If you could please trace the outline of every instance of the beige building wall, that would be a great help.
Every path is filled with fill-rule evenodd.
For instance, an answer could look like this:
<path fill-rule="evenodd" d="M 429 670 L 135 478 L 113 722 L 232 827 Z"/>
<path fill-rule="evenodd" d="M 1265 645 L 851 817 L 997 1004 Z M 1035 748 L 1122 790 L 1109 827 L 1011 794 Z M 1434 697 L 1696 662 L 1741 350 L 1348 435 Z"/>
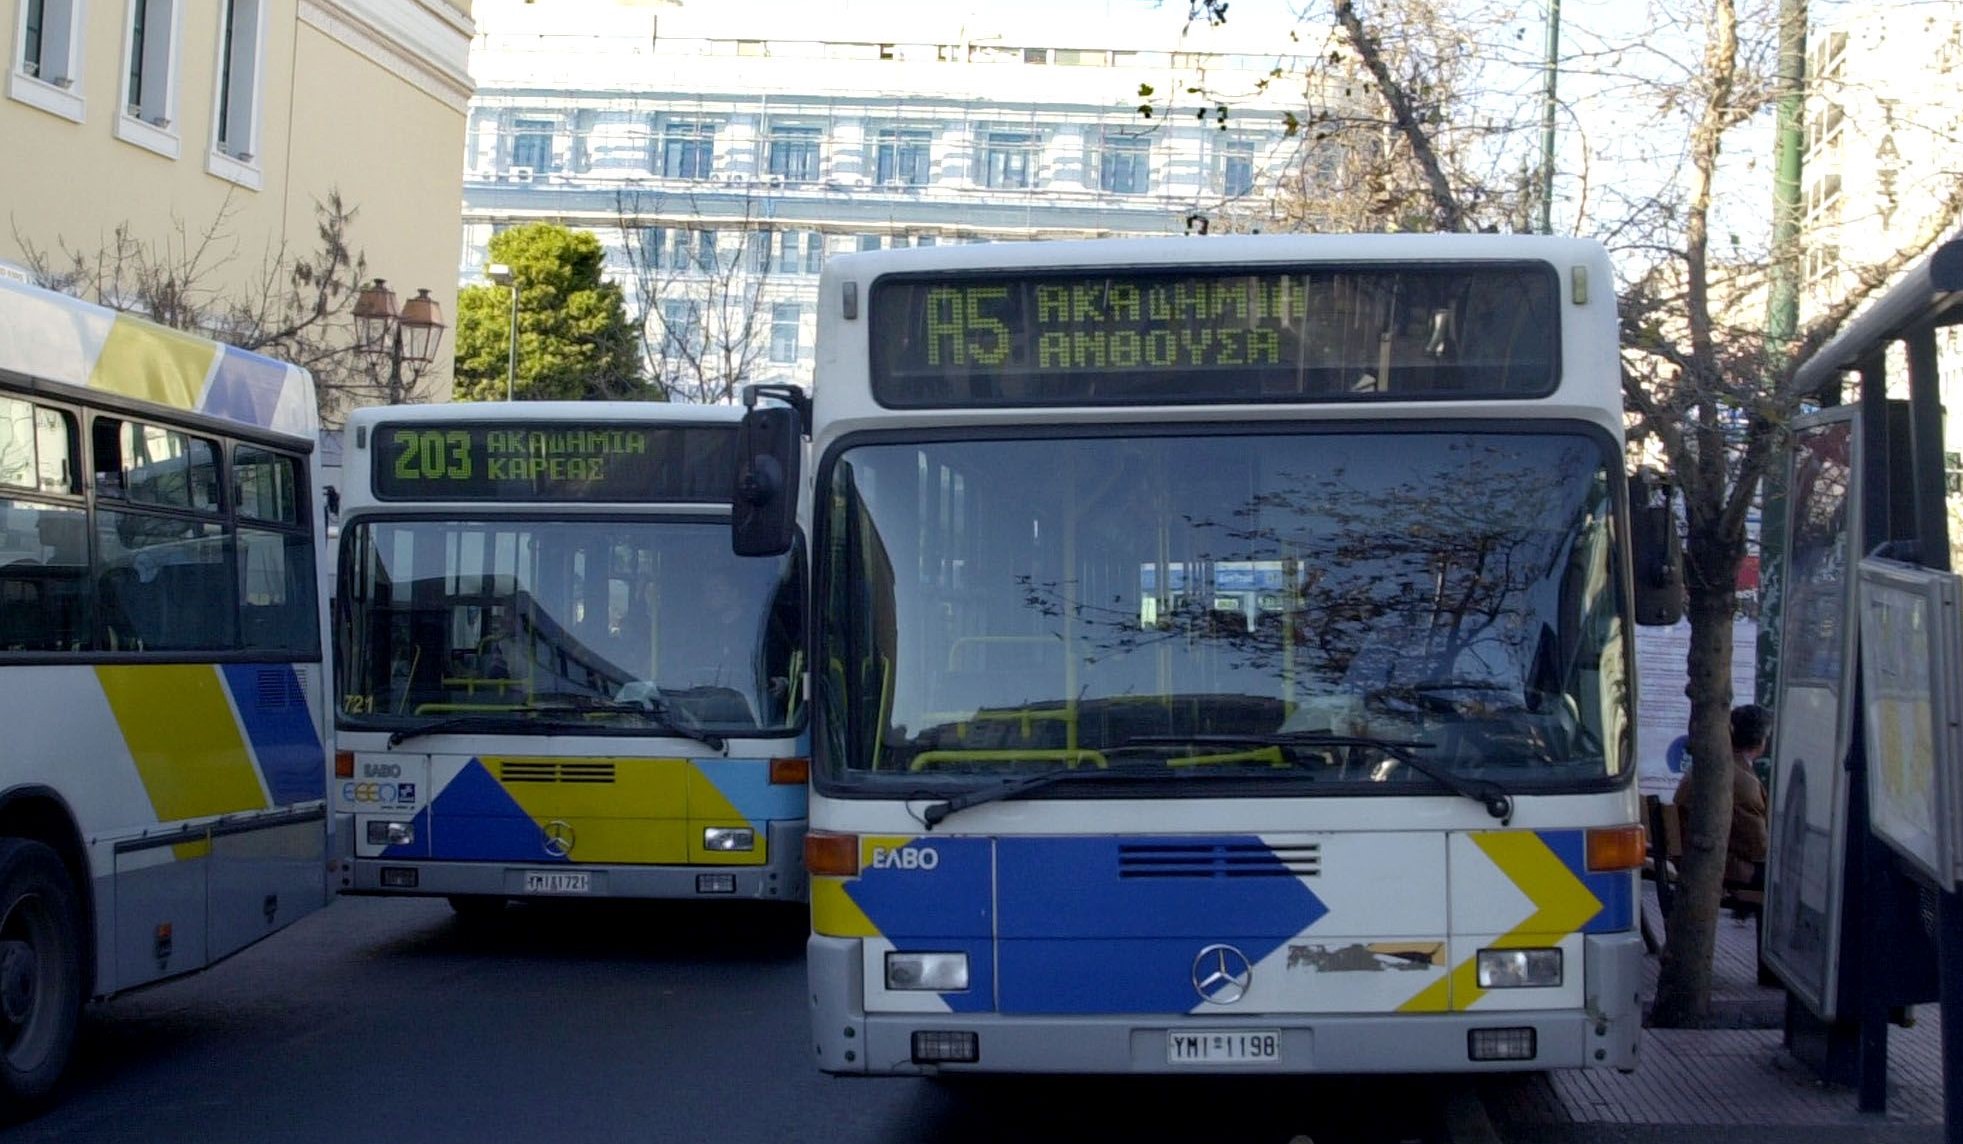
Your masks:
<path fill-rule="evenodd" d="M 233 70 L 255 89 L 224 143 L 218 139 L 221 37 L 228 0 L 148 0 L 146 35 L 156 53 L 167 35 L 168 56 L 147 55 L 146 72 L 170 76 L 132 115 L 128 102 L 135 0 L 44 0 L 40 60 L 29 60 L 28 0 L 0 0 L 0 44 L 8 52 L 0 100 L 0 133 L 16 160 L 0 166 L 0 264 L 27 265 L 31 249 L 98 251 L 125 222 L 138 241 L 156 247 L 215 233 L 206 282 L 230 294 L 247 290 L 282 244 L 303 255 L 317 247 L 314 203 L 335 190 L 357 213 L 348 238 L 366 256 L 369 275 L 386 278 L 402 300 L 427 286 L 452 320 L 460 245 L 460 164 L 469 96 L 470 0 L 230 0 L 241 26 L 256 16 L 260 46 L 253 67 Z M 440 396 L 448 396 L 448 333 L 433 378 Z"/>

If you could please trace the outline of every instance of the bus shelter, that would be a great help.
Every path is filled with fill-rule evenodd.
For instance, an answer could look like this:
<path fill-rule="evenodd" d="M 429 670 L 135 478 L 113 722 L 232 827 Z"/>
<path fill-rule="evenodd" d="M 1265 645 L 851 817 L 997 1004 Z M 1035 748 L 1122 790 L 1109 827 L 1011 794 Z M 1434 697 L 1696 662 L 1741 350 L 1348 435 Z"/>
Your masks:
<path fill-rule="evenodd" d="M 1786 1032 L 1788 1047 L 1831 1079 L 1858 1085 L 1862 1110 L 1879 1111 L 1885 1104 L 1888 1024 L 1907 1006 L 1941 1000 L 1947 1140 L 1963 1141 L 1963 884 L 1963 766 L 1956 728 L 1963 716 L 1963 627 L 1955 570 L 1963 565 L 1963 418 L 1945 426 L 1942 410 L 1963 408 L 1963 376 L 1942 377 L 1939 343 L 1963 322 L 1963 235 L 1942 244 L 1798 370 L 1795 383 L 1822 405 L 1793 423 L 1783 484 L 1784 538 L 1767 558 L 1779 581 L 1775 743 L 1763 956 L 1788 990 Z"/>

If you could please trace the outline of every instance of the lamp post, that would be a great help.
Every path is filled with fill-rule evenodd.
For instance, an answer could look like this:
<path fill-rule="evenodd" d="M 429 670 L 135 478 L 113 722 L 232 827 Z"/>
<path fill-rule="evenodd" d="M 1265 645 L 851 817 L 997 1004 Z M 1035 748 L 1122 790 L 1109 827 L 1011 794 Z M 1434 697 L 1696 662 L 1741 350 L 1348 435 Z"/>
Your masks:
<path fill-rule="evenodd" d="M 434 359 L 445 327 L 439 303 L 423 288 L 398 310 L 394 294 L 379 277 L 359 291 L 353 308 L 358 352 L 372 356 L 389 358 L 390 370 L 385 404 L 400 404 L 408 395 L 403 382 L 403 365 L 411 365 L 416 379 Z"/>
<path fill-rule="evenodd" d="M 518 349 L 518 313 L 519 291 L 514 272 L 508 264 L 492 263 L 486 267 L 487 276 L 493 283 L 508 287 L 510 292 L 510 341 L 507 377 L 507 402 L 515 400 L 515 378 Z"/>

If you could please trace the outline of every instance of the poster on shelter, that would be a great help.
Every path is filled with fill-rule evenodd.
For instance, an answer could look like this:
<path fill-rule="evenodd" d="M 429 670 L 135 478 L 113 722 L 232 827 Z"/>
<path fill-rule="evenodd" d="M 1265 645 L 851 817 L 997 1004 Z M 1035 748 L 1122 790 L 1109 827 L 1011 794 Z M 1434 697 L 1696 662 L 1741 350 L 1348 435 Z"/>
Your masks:
<path fill-rule="evenodd" d="M 1638 783 L 1641 792 L 1670 801 L 1686 767 L 1690 703 L 1685 693 L 1690 630 L 1688 619 L 1668 627 L 1637 627 L 1635 644 L 1638 679 L 1637 733 Z M 1752 702 L 1755 689 L 1757 622 L 1740 617 L 1733 626 L 1732 685 L 1733 704 Z"/>

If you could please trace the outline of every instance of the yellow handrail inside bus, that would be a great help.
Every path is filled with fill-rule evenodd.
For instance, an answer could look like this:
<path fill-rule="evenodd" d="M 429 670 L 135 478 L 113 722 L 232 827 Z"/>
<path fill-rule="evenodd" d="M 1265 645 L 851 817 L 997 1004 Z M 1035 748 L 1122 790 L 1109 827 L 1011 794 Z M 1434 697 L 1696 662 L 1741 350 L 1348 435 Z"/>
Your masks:
<path fill-rule="evenodd" d="M 1074 769 L 1086 762 L 1100 769 L 1108 768 L 1108 762 L 1101 752 L 1086 748 L 1039 749 L 1009 749 L 980 748 L 976 749 L 949 749 L 926 751 L 916 756 L 909 765 L 909 770 L 920 771 L 934 765 L 973 762 L 983 760 L 1010 762 L 1062 762 L 1067 769 Z"/>

